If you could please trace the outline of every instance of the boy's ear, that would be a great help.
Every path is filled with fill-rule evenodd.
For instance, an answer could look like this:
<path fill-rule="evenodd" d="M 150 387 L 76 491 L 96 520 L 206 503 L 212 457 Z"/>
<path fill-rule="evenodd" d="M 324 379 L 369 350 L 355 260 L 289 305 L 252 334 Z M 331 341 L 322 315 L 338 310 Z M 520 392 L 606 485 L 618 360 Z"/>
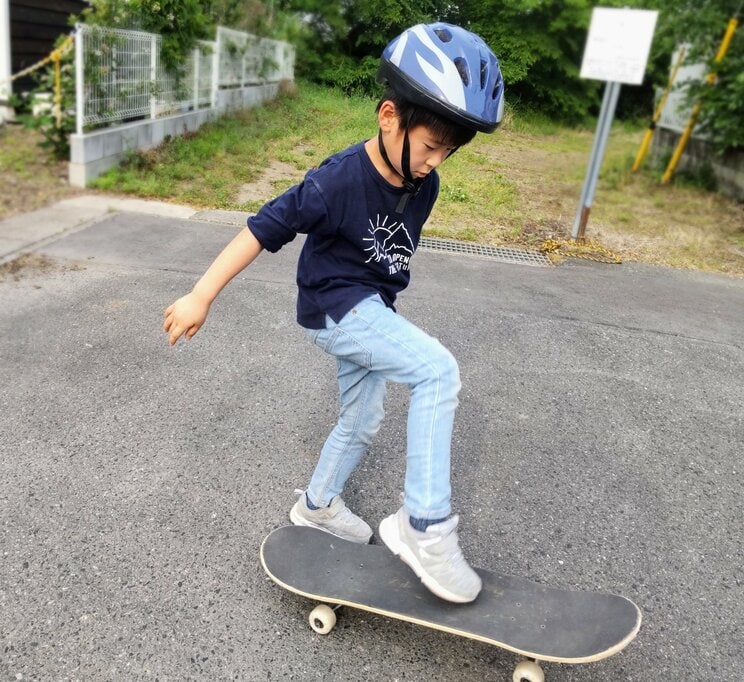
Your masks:
<path fill-rule="evenodd" d="M 390 132 L 395 128 L 399 126 L 399 117 L 397 109 L 394 103 L 390 100 L 385 100 L 380 106 L 378 112 L 378 122 L 381 130 L 386 133 Z"/>

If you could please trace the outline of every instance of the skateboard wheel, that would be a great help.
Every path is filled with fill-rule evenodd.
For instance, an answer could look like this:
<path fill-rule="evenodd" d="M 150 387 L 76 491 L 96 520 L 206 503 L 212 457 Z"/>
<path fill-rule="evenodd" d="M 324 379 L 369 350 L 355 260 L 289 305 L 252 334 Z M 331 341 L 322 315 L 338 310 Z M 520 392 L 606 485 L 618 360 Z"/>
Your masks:
<path fill-rule="evenodd" d="M 515 667 L 513 675 L 513 682 L 544 682 L 544 674 L 540 666 L 536 662 L 530 661 L 522 661 Z"/>
<path fill-rule="evenodd" d="M 325 604 L 320 604 L 313 609 L 309 616 L 309 621 L 312 628 L 315 632 L 324 635 L 330 633 L 336 623 L 336 614 L 332 608 Z"/>

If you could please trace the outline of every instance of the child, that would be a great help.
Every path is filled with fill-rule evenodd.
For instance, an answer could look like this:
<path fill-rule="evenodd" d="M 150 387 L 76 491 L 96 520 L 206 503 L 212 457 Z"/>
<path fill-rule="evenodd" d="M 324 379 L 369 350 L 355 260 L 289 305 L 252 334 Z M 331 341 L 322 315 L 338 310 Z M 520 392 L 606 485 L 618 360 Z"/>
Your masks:
<path fill-rule="evenodd" d="M 166 309 L 164 328 L 172 345 L 183 335 L 188 340 L 203 326 L 211 304 L 223 287 L 265 249 L 275 252 L 301 232 L 307 235 L 298 263 L 297 318 L 315 344 L 336 358 L 341 405 L 339 419 L 325 443 L 308 487 L 289 513 L 292 523 L 315 527 L 354 542 L 368 543 L 373 535 L 370 526 L 346 507 L 340 496 L 348 477 L 359 463 L 382 421 L 386 380 L 406 384 L 411 388 L 407 433 L 407 458 L 403 506 L 379 525 L 382 542 L 410 566 L 430 590 L 445 600 L 468 603 L 477 597 L 482 582 L 461 554 L 456 531 L 459 517 L 450 515 L 450 444 L 460 382 L 458 366 L 452 355 L 437 341 L 395 312 L 393 305 L 397 294 L 409 284 L 409 264 L 440 188 L 436 167 L 479 131 L 492 132 L 502 119 L 503 82 L 496 57 L 479 37 L 459 27 L 438 23 L 413 26 L 384 49 L 378 76 L 389 88 L 377 106 L 379 135 L 332 156 L 307 174 L 304 181 L 264 206 L 241 233 L 223 250 L 192 291 Z"/>

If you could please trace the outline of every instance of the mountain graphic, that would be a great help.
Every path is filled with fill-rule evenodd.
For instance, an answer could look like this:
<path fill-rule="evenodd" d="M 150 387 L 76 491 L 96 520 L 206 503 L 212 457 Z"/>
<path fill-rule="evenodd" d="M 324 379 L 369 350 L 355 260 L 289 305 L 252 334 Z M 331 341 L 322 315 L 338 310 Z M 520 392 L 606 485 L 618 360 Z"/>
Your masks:
<path fill-rule="evenodd" d="M 408 269 L 408 262 L 414 251 L 413 242 L 404 224 L 395 222 L 388 226 L 386 224 L 389 216 L 385 216 L 382 222 L 378 213 L 375 222 L 369 218 L 370 227 L 368 231 L 370 236 L 364 238 L 364 242 L 370 243 L 364 250 L 370 254 L 366 263 L 373 261 L 377 262 L 384 261 L 388 263 L 404 263 L 403 267 L 397 267 L 396 271 L 400 269 Z"/>

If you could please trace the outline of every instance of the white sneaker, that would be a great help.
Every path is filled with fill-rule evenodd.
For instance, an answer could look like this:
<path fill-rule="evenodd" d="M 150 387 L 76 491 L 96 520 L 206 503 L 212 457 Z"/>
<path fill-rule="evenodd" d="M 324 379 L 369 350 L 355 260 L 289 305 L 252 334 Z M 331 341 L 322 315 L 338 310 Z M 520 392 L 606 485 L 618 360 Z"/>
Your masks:
<path fill-rule="evenodd" d="M 304 491 L 290 511 L 290 519 L 294 525 L 313 527 L 349 541 L 366 545 L 371 540 L 373 532 L 370 526 L 359 517 L 352 513 L 346 506 L 340 496 L 336 496 L 328 507 L 312 510 L 307 505 L 307 497 Z"/>
<path fill-rule="evenodd" d="M 416 531 L 410 524 L 409 516 L 402 507 L 397 513 L 383 520 L 379 528 L 379 536 L 391 551 L 409 565 L 427 588 L 434 594 L 447 601 L 465 603 L 473 601 L 481 590 L 482 582 L 477 573 L 469 566 L 460 549 L 456 529 L 459 519 L 456 515 L 443 522 L 429 526 L 425 532 Z"/>

